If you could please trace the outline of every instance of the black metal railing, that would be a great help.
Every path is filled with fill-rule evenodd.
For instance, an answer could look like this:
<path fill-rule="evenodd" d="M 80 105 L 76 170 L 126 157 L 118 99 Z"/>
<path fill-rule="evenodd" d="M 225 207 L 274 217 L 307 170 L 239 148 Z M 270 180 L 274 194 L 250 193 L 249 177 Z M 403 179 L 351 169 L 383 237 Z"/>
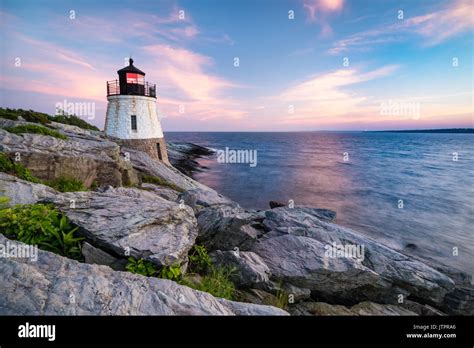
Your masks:
<path fill-rule="evenodd" d="M 123 84 L 122 88 L 120 85 L 119 80 L 113 80 L 111 81 L 107 81 L 107 96 L 114 95 L 138 95 L 151 97 L 156 98 L 156 84 L 151 84 L 145 81 L 145 84 L 129 83 Z"/>

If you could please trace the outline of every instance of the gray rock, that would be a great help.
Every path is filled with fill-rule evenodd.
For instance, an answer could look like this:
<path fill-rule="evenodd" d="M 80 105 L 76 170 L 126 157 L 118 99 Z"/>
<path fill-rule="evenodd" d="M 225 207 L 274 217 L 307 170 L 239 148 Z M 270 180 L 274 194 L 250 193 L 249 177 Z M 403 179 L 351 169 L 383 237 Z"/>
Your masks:
<path fill-rule="evenodd" d="M 384 305 L 366 301 L 353 306 L 352 306 L 350 310 L 357 315 L 369 315 L 390 316 L 416 316 L 417 314 L 407 309 L 398 306 L 387 304 Z"/>
<path fill-rule="evenodd" d="M 152 184 L 148 183 L 142 183 L 141 188 L 145 190 L 147 190 L 169 201 L 178 202 L 178 192 L 170 188 L 165 187 Z"/>
<path fill-rule="evenodd" d="M 173 281 L 143 276 L 126 272 L 113 271 L 110 267 L 82 263 L 48 252 L 39 250 L 37 263 L 28 259 L 10 258 L 0 258 L 0 270 L 2 277 L 0 284 L 0 315 L 7 315 L 288 315 L 285 311 L 273 307 L 234 302 L 214 297 L 210 294 L 179 285 Z M 0 235 L 0 244 L 6 243 L 6 238 Z M 15 244 L 22 244 L 11 241 Z"/>
<path fill-rule="evenodd" d="M 103 139 L 91 137 L 73 137 L 64 140 L 49 136 L 27 133 L 18 135 L 0 129 L 0 150 L 11 155 L 19 152 L 22 165 L 27 167 L 34 176 L 44 180 L 52 180 L 61 177 L 75 178 L 83 182 L 85 186 L 89 187 L 93 184 L 119 186 L 126 184 L 134 185 L 139 182 L 138 178 L 130 163 L 120 157 L 120 148 L 116 143 Z"/>
<path fill-rule="evenodd" d="M 402 303 L 398 304 L 399 306 L 407 309 L 421 316 L 442 316 L 446 315 L 446 314 L 439 310 L 435 308 L 428 305 L 424 305 L 410 300 L 406 300 Z"/>
<path fill-rule="evenodd" d="M 252 252 L 238 251 L 222 251 L 218 250 L 209 254 L 214 264 L 223 267 L 232 268 L 236 271 L 232 274 L 231 279 L 238 287 L 250 287 L 261 283 L 265 283 L 269 281 L 270 272 L 268 266 L 263 262 L 259 256 Z"/>
<path fill-rule="evenodd" d="M 234 250 L 235 247 L 245 251 L 250 249 L 258 238 L 265 232 L 253 226 L 258 226 L 258 221 L 259 215 L 254 212 L 247 212 L 239 207 L 224 205 L 217 205 L 203 209 L 198 213 L 197 218 L 199 229 L 199 241 L 205 245 L 210 250 Z"/>
<path fill-rule="evenodd" d="M 125 270 L 126 266 L 127 260 L 123 259 L 119 259 L 107 253 L 100 249 L 96 248 L 87 242 L 83 242 L 81 250 L 83 256 L 86 263 L 92 264 L 105 265 L 110 267 L 115 270 Z"/>
<path fill-rule="evenodd" d="M 43 199 L 53 197 L 58 193 L 55 190 L 45 185 L 32 183 L 18 178 L 17 177 L 0 172 L 0 196 L 6 196 L 10 198 L 9 205 L 24 204 L 30 204 L 35 203 Z"/>
<path fill-rule="evenodd" d="M 178 202 L 182 202 L 192 208 L 194 212 L 198 212 L 199 211 L 197 205 L 197 194 L 194 190 L 190 190 L 182 193 L 178 196 L 177 200 Z"/>
<path fill-rule="evenodd" d="M 474 315 L 474 287 L 471 285 L 467 286 L 461 286 L 457 287 L 451 292 L 447 294 L 444 300 L 443 308 L 451 314 L 458 315 Z"/>
<path fill-rule="evenodd" d="M 86 237 L 87 241 L 93 245 L 107 252 L 124 257 L 128 255 L 149 260 L 157 264 L 166 266 L 187 261 L 187 253 L 194 244 L 197 233 L 196 221 L 192 210 L 186 206 L 181 207 L 176 203 L 168 201 L 148 191 L 130 188 L 108 188 L 103 192 L 74 192 L 58 194 L 55 198 L 47 200 L 56 204 L 60 210 L 65 213 L 72 223 L 81 228 L 77 232 Z"/>
<path fill-rule="evenodd" d="M 322 302 L 303 302 L 289 308 L 289 312 L 293 315 L 300 315 L 309 316 L 313 315 L 318 316 L 394 316 L 416 316 L 416 313 L 401 307 L 393 305 L 380 304 L 367 301 L 366 302 L 362 302 L 355 305 L 350 308 L 342 305 L 335 305 Z"/>
<path fill-rule="evenodd" d="M 302 302 L 295 305 L 289 307 L 289 311 L 291 315 L 298 316 L 354 316 L 355 314 L 348 308 L 344 306 L 340 305 L 332 305 L 327 303 L 321 302 Z"/>
<path fill-rule="evenodd" d="M 209 206 L 217 204 L 225 204 L 237 206 L 238 204 L 219 194 L 215 191 L 183 174 L 178 170 L 161 162 L 153 160 L 150 156 L 145 153 L 128 148 L 122 147 L 121 152 L 125 157 L 130 158 L 130 162 L 137 171 L 150 175 L 159 177 L 171 183 L 184 190 L 194 190 L 201 205 Z"/>
<path fill-rule="evenodd" d="M 442 303 L 446 294 L 453 290 L 454 286 L 453 280 L 423 263 L 400 253 L 351 230 L 320 219 L 319 213 L 303 208 L 288 209 L 284 208 L 278 208 L 265 212 L 264 225 L 273 231 L 266 234 L 251 250 L 260 256 L 269 267 L 274 279 L 287 282 L 299 287 L 311 289 L 319 298 L 332 302 L 341 301 L 348 304 L 368 300 L 385 303 L 396 303 L 397 295 L 412 295 L 422 299 L 427 303 L 438 304 Z M 339 245 L 364 246 L 363 260 L 352 257 L 327 257 L 326 250 L 334 243 Z"/>

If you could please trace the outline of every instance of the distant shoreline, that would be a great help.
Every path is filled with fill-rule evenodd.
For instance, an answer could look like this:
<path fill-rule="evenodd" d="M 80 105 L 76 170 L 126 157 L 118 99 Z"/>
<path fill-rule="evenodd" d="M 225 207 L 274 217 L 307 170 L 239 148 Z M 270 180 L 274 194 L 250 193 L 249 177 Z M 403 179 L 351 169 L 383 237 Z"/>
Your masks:
<path fill-rule="evenodd" d="M 432 129 L 412 130 L 393 130 L 373 131 L 367 131 L 370 132 L 381 132 L 402 133 L 474 133 L 474 128 L 452 128 L 450 129 Z"/>
<path fill-rule="evenodd" d="M 183 131 L 171 130 L 165 131 L 165 135 L 167 133 L 474 133 L 474 128 L 449 128 L 447 129 L 431 129 L 409 130 L 303 130 L 275 131 L 208 131 Z"/>

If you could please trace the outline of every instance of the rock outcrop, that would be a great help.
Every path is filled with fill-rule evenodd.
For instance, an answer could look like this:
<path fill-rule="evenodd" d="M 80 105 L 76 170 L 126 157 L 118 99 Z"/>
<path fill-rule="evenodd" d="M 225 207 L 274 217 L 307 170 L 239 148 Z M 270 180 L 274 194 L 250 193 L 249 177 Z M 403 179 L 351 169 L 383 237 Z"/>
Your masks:
<path fill-rule="evenodd" d="M 36 262 L 23 258 L 0 258 L 0 271 L 2 278 L 0 285 L 0 314 L 5 315 L 288 315 L 285 311 L 273 307 L 237 302 L 216 298 L 209 294 L 186 287 L 169 280 L 147 277 L 126 272 L 113 271 L 110 267 L 82 263 L 62 257 L 52 253 L 40 250 Z M 7 239 L 0 234 L 0 244 L 5 244 Z M 8 241 L 15 245 L 20 243 Z"/>
<path fill-rule="evenodd" d="M 0 129 L 0 150 L 8 154 L 12 157 L 19 156 L 21 164 L 28 168 L 33 175 L 44 180 L 53 180 L 61 177 L 74 178 L 83 182 L 87 188 L 93 184 L 118 186 L 139 184 L 139 180 L 130 163 L 120 156 L 120 146 L 115 143 L 83 131 L 79 134 L 71 131 L 79 127 L 69 126 L 69 131 L 63 133 L 69 137 L 65 140 L 49 136 L 26 133 L 17 135 Z M 0 118 L 0 126 L 5 126 L 6 120 Z M 19 123 L 15 120 L 14 126 Z"/>
<path fill-rule="evenodd" d="M 110 253 L 124 257 L 129 255 L 138 259 L 142 258 L 155 263 L 160 266 L 167 266 L 183 263 L 187 260 L 187 253 L 193 245 L 197 236 L 197 229 L 196 222 L 192 209 L 184 205 L 168 201 L 151 192 L 132 188 L 114 188 L 110 187 L 101 192 L 72 192 L 59 194 L 54 197 L 45 200 L 53 203 L 68 217 L 71 222 L 79 227 L 78 233 L 82 235 L 92 244 Z"/>
<path fill-rule="evenodd" d="M 22 204 L 31 204 L 47 198 L 54 198 L 58 192 L 47 186 L 40 184 L 34 184 L 20 179 L 14 176 L 3 173 L 0 172 L 0 196 L 5 196 L 9 198 L 9 205 Z"/>

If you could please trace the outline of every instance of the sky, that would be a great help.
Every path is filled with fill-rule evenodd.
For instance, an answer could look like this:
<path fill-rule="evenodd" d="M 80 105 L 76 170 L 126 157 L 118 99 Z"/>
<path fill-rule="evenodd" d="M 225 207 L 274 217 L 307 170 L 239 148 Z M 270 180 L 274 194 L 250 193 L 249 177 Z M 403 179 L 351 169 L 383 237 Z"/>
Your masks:
<path fill-rule="evenodd" d="M 413 1 L 337 0 L 268 0 L 108 1 L 0 0 L 0 106 L 28 109 L 54 114 L 58 104 L 87 103 L 90 111 L 77 114 L 103 130 L 107 105 L 106 81 L 117 79 L 117 70 L 125 66 L 129 57 L 133 57 L 135 66 L 146 73 L 146 81 L 157 84 L 157 107 L 164 131 L 282 131 L 453 128 L 474 126 L 473 86 L 474 26 L 474 0 Z"/>

